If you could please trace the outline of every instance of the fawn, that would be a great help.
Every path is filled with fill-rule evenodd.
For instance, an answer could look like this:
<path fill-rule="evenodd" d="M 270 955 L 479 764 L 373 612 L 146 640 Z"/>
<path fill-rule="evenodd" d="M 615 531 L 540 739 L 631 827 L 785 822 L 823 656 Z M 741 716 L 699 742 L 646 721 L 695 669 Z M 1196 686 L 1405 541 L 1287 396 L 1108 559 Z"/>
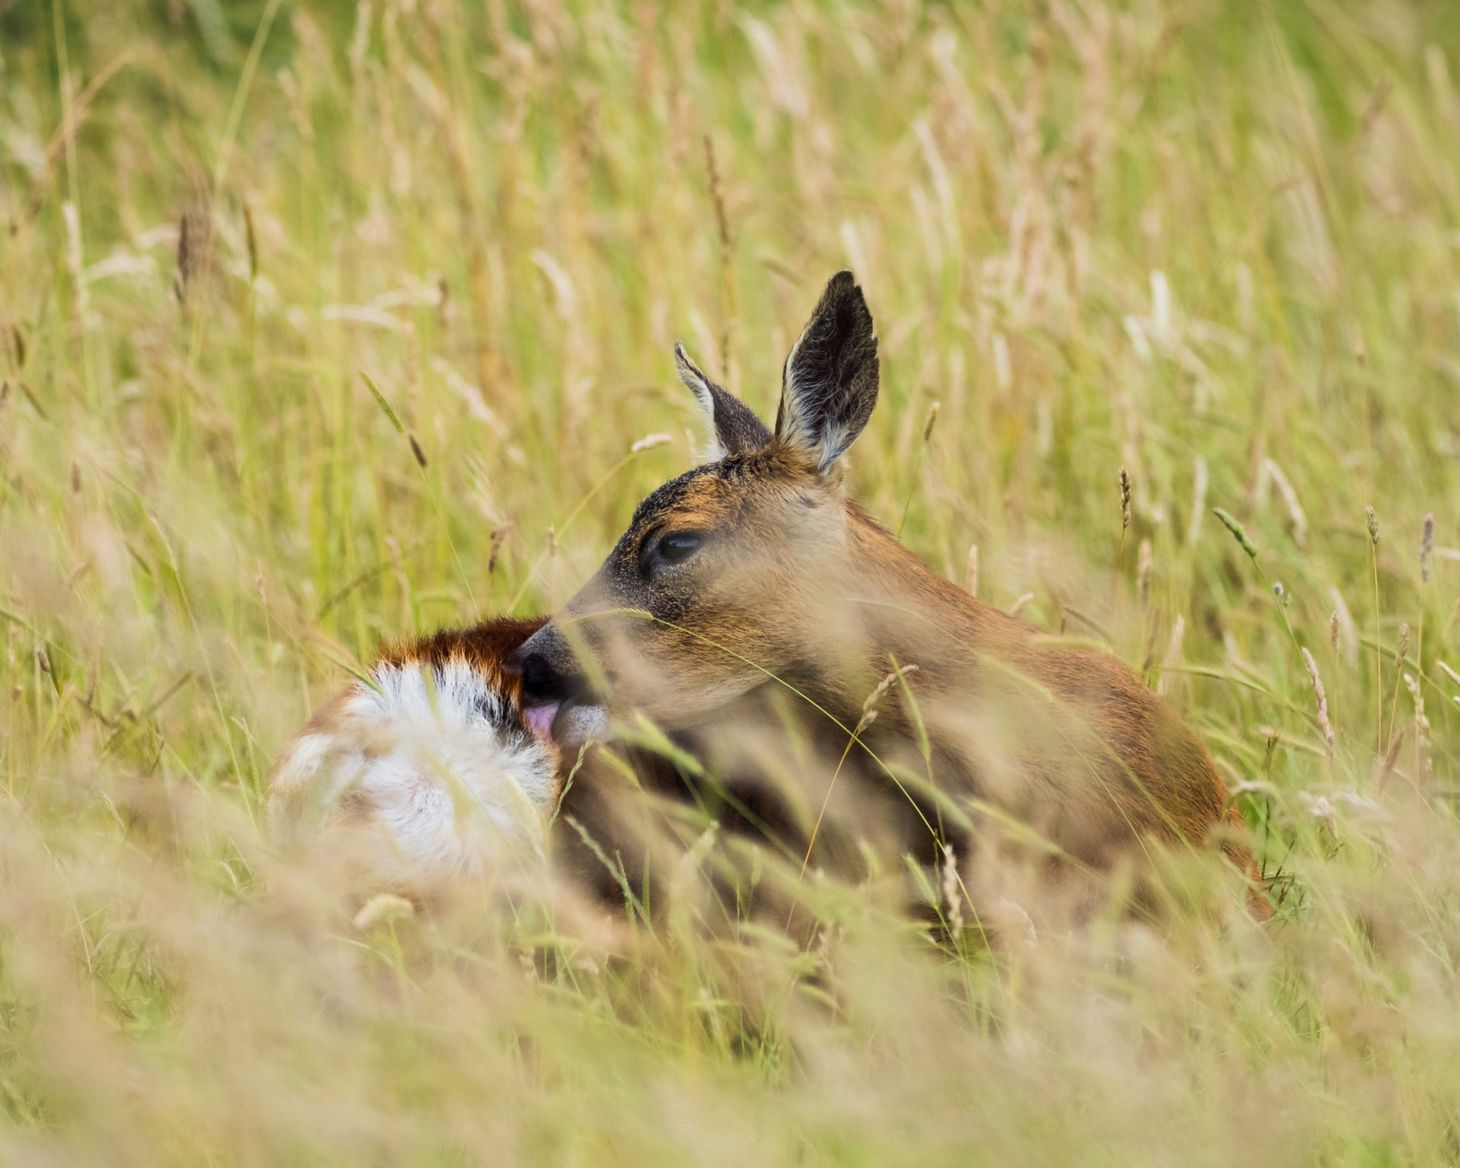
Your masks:
<path fill-rule="evenodd" d="M 366 672 L 328 703 L 283 747 L 269 777 L 270 834 L 307 851 L 347 905 L 386 891 L 423 903 L 438 902 L 469 876 L 526 873 L 541 893 L 544 872 L 587 906 L 619 904 L 643 879 L 645 854 L 665 832 L 644 795 L 678 796 L 679 774 L 660 754 L 616 743 L 614 766 L 597 750 L 561 751 L 541 717 L 521 708 L 519 675 L 509 667 L 510 656 L 547 618 L 497 618 L 387 647 Z M 587 706 L 558 720 L 561 737 L 585 745 L 601 731 L 595 710 Z M 524 865 L 551 856 L 550 869 Z"/>
<path fill-rule="evenodd" d="M 366 674 L 325 706 L 283 750 L 270 778 L 270 819 L 277 834 L 299 836 L 341 866 L 343 890 L 360 895 L 388 890 L 426 898 L 459 876 L 477 872 L 505 856 L 541 850 L 543 832 L 561 792 L 562 779 L 558 747 L 525 719 L 518 701 L 519 681 L 507 667 L 509 656 L 544 620 L 499 619 L 388 648 Z"/>

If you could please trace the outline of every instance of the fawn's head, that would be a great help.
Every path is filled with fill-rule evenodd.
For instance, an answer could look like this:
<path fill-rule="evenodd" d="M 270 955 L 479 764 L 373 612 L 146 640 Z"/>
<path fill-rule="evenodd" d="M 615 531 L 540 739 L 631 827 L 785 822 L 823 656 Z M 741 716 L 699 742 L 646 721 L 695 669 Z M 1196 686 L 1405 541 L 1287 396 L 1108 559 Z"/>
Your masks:
<path fill-rule="evenodd" d="M 539 724 L 551 722 L 565 703 L 583 711 L 601 705 L 637 709 L 669 727 L 694 722 L 774 676 L 795 678 L 833 665 L 824 636 L 854 566 L 853 529 L 866 521 L 845 497 L 838 460 L 864 428 L 879 393 L 877 345 L 871 315 L 850 271 L 834 275 L 784 365 L 781 399 L 774 433 L 745 404 L 717 385 L 676 346 L 678 374 L 696 397 L 711 427 L 710 460 L 662 486 L 645 498 L 604 564 L 573 600 L 518 652 L 530 717 Z"/>

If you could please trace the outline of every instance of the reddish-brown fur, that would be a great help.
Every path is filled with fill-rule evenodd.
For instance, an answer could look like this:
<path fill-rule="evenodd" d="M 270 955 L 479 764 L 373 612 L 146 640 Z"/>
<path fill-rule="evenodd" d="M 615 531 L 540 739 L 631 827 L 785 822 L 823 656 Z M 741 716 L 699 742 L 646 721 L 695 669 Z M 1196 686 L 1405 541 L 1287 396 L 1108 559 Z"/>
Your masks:
<path fill-rule="evenodd" d="M 547 623 L 546 617 L 513 618 L 497 617 L 463 629 L 444 629 L 424 638 L 393 643 L 381 648 L 380 663 L 400 664 L 410 661 L 421 661 L 440 664 L 454 657 L 464 660 L 480 671 L 490 684 L 512 703 L 518 704 L 522 677 L 510 664 L 513 653 L 533 634 Z"/>

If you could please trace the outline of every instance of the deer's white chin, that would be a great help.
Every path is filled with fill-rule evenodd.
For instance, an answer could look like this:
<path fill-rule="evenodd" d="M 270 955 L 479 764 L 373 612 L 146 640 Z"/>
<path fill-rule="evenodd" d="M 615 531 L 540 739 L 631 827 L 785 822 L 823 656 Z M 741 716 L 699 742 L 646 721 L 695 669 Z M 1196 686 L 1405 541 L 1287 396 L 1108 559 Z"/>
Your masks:
<path fill-rule="evenodd" d="M 605 738 L 608 730 L 608 712 L 603 705 L 588 705 L 570 704 L 557 719 L 557 723 L 554 727 L 554 737 L 561 746 L 574 747 Z"/>

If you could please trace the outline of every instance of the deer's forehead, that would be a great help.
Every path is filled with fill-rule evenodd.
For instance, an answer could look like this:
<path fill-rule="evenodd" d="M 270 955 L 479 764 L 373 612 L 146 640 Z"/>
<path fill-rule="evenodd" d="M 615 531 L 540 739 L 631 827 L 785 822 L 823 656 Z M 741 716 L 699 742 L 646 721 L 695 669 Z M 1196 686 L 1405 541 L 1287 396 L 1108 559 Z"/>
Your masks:
<path fill-rule="evenodd" d="M 758 452 L 744 456 L 734 455 L 688 471 L 655 490 L 641 502 L 614 552 L 619 556 L 635 553 L 649 534 L 666 526 L 681 530 L 720 530 L 765 517 L 790 501 L 794 501 L 807 493 L 798 465 L 773 456 L 770 452 Z"/>
<path fill-rule="evenodd" d="M 639 505 L 629 526 L 629 533 L 643 533 L 671 519 L 677 527 L 712 526 L 739 511 L 754 492 L 751 483 L 741 476 L 727 473 L 721 464 L 716 463 L 694 469 L 654 491 Z"/>
<path fill-rule="evenodd" d="M 639 504 L 629 525 L 628 535 L 648 530 L 670 516 L 684 513 L 705 512 L 714 509 L 718 494 L 714 465 L 696 468 L 656 489 Z"/>

